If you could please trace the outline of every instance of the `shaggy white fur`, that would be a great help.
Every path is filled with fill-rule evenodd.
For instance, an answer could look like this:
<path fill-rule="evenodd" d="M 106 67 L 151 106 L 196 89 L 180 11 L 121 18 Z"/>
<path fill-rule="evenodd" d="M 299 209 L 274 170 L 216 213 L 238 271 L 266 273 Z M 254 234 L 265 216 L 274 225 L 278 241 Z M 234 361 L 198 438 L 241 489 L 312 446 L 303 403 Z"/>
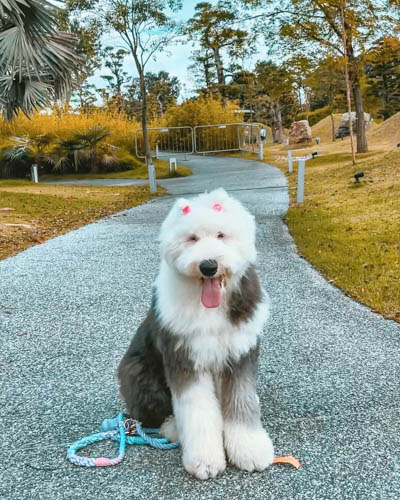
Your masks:
<path fill-rule="evenodd" d="M 180 390 L 171 389 L 173 407 L 175 419 L 167 419 L 161 429 L 162 434 L 172 439 L 177 432 L 183 448 L 183 463 L 188 472 L 201 479 L 215 476 L 223 471 L 226 465 L 225 451 L 231 463 L 244 470 L 263 470 L 271 464 L 273 457 L 273 446 L 268 434 L 264 431 L 259 420 L 259 406 L 250 372 L 244 374 L 245 380 L 241 387 L 255 396 L 246 399 L 237 394 L 231 394 L 232 405 L 237 408 L 238 415 L 224 420 L 222 405 L 222 374 L 227 365 L 238 362 L 256 348 L 261 330 L 269 315 L 269 299 L 263 290 L 254 306 L 254 310 L 240 321 L 234 322 L 229 314 L 232 294 L 242 293 L 242 280 L 248 270 L 256 262 L 255 236 L 256 230 L 254 218 L 239 202 L 231 197 L 222 188 L 210 193 L 203 194 L 191 200 L 178 199 L 162 225 L 160 237 L 162 259 L 158 276 L 155 282 L 157 319 L 163 327 L 177 338 L 176 349 L 183 349 L 193 364 L 194 370 L 193 381 Z M 218 269 L 208 284 L 210 288 L 205 292 L 207 278 L 201 270 L 201 262 L 213 262 Z M 246 405 L 249 400 L 254 407 L 250 411 Z M 203 293 L 212 294 L 203 301 Z"/>

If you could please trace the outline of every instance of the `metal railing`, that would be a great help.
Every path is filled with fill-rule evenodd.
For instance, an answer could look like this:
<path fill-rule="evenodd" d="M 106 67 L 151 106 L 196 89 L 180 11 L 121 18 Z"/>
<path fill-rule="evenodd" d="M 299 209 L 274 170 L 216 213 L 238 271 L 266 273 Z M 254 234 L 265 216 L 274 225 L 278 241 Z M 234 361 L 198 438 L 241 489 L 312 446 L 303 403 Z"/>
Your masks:
<path fill-rule="evenodd" d="M 151 153 L 153 157 L 159 157 L 175 155 L 193 154 L 195 150 L 194 145 L 194 132 L 192 127 L 188 126 L 184 126 L 180 127 L 166 127 L 148 128 L 148 133 Z M 140 129 L 135 132 L 135 145 L 137 158 L 145 158 L 145 147 L 143 137 L 143 131 Z"/>
<path fill-rule="evenodd" d="M 148 128 L 148 133 L 151 153 L 152 157 L 156 157 L 184 155 L 197 153 L 201 154 L 226 152 L 233 151 L 246 151 L 255 153 L 259 150 L 260 140 L 260 132 L 263 125 L 259 123 L 230 123 L 226 124 L 198 125 L 193 128 L 189 126 Z M 137 158 L 145 158 L 145 148 L 142 130 L 140 129 L 135 132 L 135 145 Z"/>
<path fill-rule="evenodd" d="M 195 143 L 195 149 L 196 153 L 215 153 L 227 151 L 236 151 L 240 149 L 239 125 L 241 124 L 233 123 L 231 124 L 224 124 L 202 125 L 194 127 Z"/>

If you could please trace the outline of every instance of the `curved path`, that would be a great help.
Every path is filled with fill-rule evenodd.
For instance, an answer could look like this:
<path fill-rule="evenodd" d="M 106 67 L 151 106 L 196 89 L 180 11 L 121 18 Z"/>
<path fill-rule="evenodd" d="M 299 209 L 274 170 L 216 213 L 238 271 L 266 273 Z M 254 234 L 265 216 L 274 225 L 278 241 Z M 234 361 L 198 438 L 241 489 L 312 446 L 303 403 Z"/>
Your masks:
<path fill-rule="evenodd" d="M 374 314 L 327 283 L 305 260 L 299 257 L 282 219 L 288 204 L 286 181 L 279 169 L 237 158 L 193 158 L 188 163 L 196 173 L 191 177 L 161 182 L 168 188 L 170 195 L 49 241 L 0 263 L 0 305 L 1 435 L 0 464 L 1 470 L 0 499 L 195 499 L 245 498 L 252 499 L 399 499 L 400 490 L 400 417 L 399 412 L 400 326 Z M 65 446 L 71 441 L 95 431 L 103 418 L 111 417 L 121 409 L 115 376 L 117 364 L 148 306 L 158 261 L 157 231 L 175 196 L 220 186 L 232 191 L 257 217 L 260 276 L 273 301 L 273 318 L 263 334 L 259 382 L 263 422 L 273 437 L 277 454 L 295 454 L 305 465 L 298 471 L 281 465 L 262 473 L 249 474 L 229 468 L 222 477 L 202 483 L 189 478 L 182 468 L 179 450 L 163 452 L 143 447 L 130 447 L 126 461 L 118 467 L 105 469 L 80 469 L 65 462 Z M 95 452 L 115 453 L 115 445 L 96 448 Z"/>

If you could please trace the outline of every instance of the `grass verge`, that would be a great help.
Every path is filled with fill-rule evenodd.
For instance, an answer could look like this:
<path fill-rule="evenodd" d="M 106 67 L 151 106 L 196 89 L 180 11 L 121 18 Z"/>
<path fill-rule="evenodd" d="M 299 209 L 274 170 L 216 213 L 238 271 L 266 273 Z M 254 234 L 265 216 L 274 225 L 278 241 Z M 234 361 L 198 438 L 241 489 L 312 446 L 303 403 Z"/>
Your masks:
<path fill-rule="evenodd" d="M 359 155 L 355 168 L 351 163 L 351 155 L 346 153 L 328 154 L 307 162 L 306 173 L 305 204 L 298 207 L 295 202 L 297 174 L 296 170 L 297 162 L 294 162 L 294 173 L 288 176 L 292 204 L 286 217 L 287 224 L 300 253 L 309 261 L 330 281 L 342 289 L 348 294 L 386 317 L 400 322 L 400 181 L 400 153 L 396 151 L 390 152 L 375 152 Z M 287 162 L 276 161 L 268 151 L 266 162 L 275 164 L 287 173 Z M 359 184 L 354 183 L 354 174 L 361 171 L 365 173 Z"/>
<path fill-rule="evenodd" d="M 103 179 L 110 178 L 114 179 L 123 178 L 144 179 L 148 179 L 148 175 L 147 166 L 145 164 L 130 170 L 114 172 L 104 173 L 63 174 L 55 175 L 54 174 L 41 176 L 39 180 L 46 181 L 68 180 L 97 179 Z M 177 172 L 171 176 L 169 170 L 169 162 L 162 160 L 155 160 L 154 163 L 156 171 L 156 175 L 157 179 L 164 179 L 172 177 L 185 177 L 192 174 L 192 170 L 184 165 L 177 165 Z"/>
<path fill-rule="evenodd" d="M 165 191 L 159 187 L 157 194 L 151 194 L 147 186 L 123 187 L 59 186 L 39 184 L 18 180 L 0 180 L 0 259 L 10 256 L 29 247 L 114 213 L 141 204 L 156 196 L 162 195 Z"/>

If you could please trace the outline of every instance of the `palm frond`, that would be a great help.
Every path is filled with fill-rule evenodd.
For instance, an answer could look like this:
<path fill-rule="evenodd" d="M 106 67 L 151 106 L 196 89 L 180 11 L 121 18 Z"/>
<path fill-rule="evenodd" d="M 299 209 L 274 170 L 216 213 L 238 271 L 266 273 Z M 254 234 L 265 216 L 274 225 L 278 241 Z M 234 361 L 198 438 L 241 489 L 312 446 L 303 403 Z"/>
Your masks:
<path fill-rule="evenodd" d="M 87 148 L 93 148 L 105 138 L 110 135 L 110 131 L 107 127 L 100 125 L 95 125 L 90 127 L 85 131 L 81 133 L 76 134 L 76 138 L 82 142 Z"/>
<path fill-rule="evenodd" d="M 54 12 L 54 7 L 45 0 L 0 0 L 0 108 L 8 121 L 17 115 L 19 109 L 29 116 L 35 109 L 46 106 L 49 98 L 66 98 L 72 86 L 72 75 L 79 60 L 76 55 L 76 37 L 69 33 L 58 32 Z"/>
<path fill-rule="evenodd" d="M 16 146 L 6 149 L 3 156 L 4 160 L 9 162 L 11 163 L 25 159 L 29 157 L 29 150 L 25 147 L 22 145 L 16 145 Z"/>

